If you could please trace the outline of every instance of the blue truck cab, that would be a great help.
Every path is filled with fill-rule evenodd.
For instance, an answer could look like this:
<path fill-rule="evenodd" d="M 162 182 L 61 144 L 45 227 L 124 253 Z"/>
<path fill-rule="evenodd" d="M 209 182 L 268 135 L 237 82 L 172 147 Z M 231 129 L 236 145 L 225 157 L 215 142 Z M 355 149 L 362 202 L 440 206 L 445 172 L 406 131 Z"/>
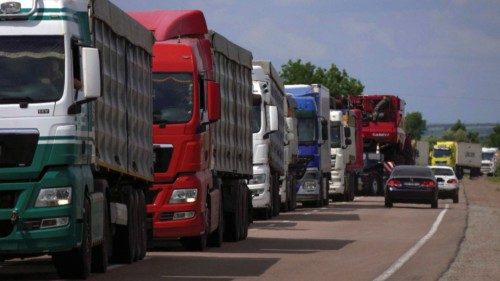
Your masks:
<path fill-rule="evenodd" d="M 297 201 L 302 203 L 305 206 L 314 206 L 318 207 L 328 205 L 329 201 L 328 192 L 330 175 L 331 171 L 329 130 L 330 126 L 329 114 L 330 102 L 329 90 L 326 87 L 319 84 L 312 84 L 310 85 L 285 85 L 285 91 L 292 96 L 296 102 L 298 107 L 296 113 L 298 124 L 299 157 L 306 157 L 310 159 L 306 171 L 303 176 L 299 181 L 299 189 L 297 193 Z"/>

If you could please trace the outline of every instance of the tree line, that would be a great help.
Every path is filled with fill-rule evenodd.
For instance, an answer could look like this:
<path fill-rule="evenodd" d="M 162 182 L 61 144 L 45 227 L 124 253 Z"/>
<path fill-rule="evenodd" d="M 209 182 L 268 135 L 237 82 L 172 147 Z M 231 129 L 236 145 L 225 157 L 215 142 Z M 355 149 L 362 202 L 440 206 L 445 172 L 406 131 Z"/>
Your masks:
<path fill-rule="evenodd" d="M 357 79 L 350 76 L 345 69 L 340 70 L 333 62 L 328 69 L 319 67 L 309 62 L 304 62 L 300 59 L 296 60 L 289 60 L 286 64 L 282 65 L 280 75 L 286 84 L 321 84 L 327 87 L 330 91 L 330 97 L 338 100 L 352 95 L 356 96 L 362 94 L 365 86 Z M 459 120 L 449 128 L 440 139 L 433 136 L 426 137 L 427 141 L 434 143 L 439 140 L 445 140 L 461 142 L 467 142 L 480 143 L 484 146 L 493 147 L 500 147 L 500 124 L 495 126 L 492 133 L 486 139 L 480 139 L 478 132 L 468 132 L 464 123 Z M 406 114 L 405 119 L 405 130 L 413 139 L 420 140 L 426 128 L 427 123 L 420 112 L 411 112 Z"/>

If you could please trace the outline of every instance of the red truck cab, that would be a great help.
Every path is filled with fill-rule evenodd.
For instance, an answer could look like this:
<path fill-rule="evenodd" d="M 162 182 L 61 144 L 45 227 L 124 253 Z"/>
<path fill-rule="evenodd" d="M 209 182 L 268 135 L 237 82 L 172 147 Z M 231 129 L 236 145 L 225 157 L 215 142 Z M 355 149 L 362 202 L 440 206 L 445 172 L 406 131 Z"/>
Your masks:
<path fill-rule="evenodd" d="M 153 222 L 152 238 L 180 238 L 186 248 L 203 249 L 210 233 L 218 229 L 220 223 L 221 197 L 219 189 L 213 189 L 213 182 L 210 167 L 213 153 L 210 142 L 210 123 L 220 119 L 220 96 L 217 82 L 213 82 L 213 68 L 210 42 L 204 37 L 208 30 L 202 11 L 153 11 L 151 12 L 133 12 L 129 14 L 155 34 L 156 42 L 153 47 L 153 59 L 152 64 L 154 93 L 153 110 L 153 140 L 155 151 L 154 185 L 149 194 L 147 210 L 149 217 Z"/>

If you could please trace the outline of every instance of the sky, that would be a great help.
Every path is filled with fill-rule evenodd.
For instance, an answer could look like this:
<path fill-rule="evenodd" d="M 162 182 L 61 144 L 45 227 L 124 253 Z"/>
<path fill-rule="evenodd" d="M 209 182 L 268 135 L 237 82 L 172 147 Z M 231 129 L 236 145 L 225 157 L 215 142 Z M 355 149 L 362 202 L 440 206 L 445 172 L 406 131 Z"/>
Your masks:
<path fill-rule="evenodd" d="M 364 94 L 384 93 L 397 95 L 406 101 L 406 112 L 420 112 L 427 123 L 454 123 L 459 120 L 465 123 L 500 123 L 500 1 L 496 0 L 257 0 L 250 1 L 210 0 L 110 0 L 125 11 L 136 11 L 166 9 L 198 9 L 203 11 L 209 28 L 218 32 L 235 43 L 251 51 L 254 59 L 271 60 L 278 70 L 290 60 L 298 59 L 328 69 L 332 63 L 341 69 L 345 69 L 350 76 L 360 80 L 365 87 Z"/>

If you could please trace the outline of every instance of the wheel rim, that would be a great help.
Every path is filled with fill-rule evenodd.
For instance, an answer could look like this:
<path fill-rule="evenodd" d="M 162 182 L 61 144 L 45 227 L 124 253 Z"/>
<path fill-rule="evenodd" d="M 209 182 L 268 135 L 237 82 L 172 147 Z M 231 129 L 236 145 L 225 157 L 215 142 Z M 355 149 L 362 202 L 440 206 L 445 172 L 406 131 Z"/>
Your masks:
<path fill-rule="evenodd" d="M 378 182 L 375 180 L 373 180 L 372 183 L 372 194 L 376 195 L 377 193 L 378 195 Z"/>

